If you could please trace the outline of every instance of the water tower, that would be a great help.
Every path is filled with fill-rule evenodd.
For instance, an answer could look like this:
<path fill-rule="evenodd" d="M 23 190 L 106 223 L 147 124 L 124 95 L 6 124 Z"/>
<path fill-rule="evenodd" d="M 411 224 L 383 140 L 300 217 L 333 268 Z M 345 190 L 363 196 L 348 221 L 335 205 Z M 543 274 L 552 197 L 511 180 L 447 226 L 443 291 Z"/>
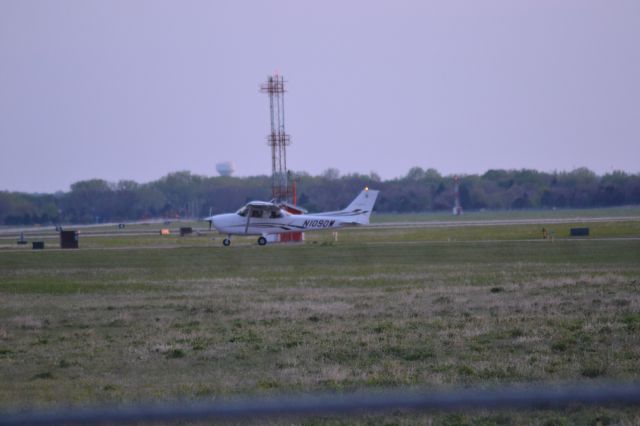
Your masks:
<path fill-rule="evenodd" d="M 221 176 L 228 177 L 232 175 L 235 171 L 235 165 L 233 162 L 227 161 L 226 162 L 218 163 L 216 166 L 216 170 Z"/>

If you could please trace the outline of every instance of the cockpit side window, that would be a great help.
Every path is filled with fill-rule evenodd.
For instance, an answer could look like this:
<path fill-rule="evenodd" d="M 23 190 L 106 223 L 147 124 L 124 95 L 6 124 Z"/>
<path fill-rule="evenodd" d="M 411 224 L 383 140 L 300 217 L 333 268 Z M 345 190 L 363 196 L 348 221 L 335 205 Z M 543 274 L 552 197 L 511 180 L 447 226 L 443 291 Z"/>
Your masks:
<path fill-rule="evenodd" d="M 244 207 L 237 211 L 238 216 L 246 217 L 248 209 L 246 208 L 248 207 Z"/>
<path fill-rule="evenodd" d="M 283 217 L 282 211 L 280 210 L 272 210 L 270 213 L 270 218 L 275 219 L 275 218 L 279 218 Z"/>
<path fill-rule="evenodd" d="M 252 209 L 251 217 L 254 218 L 262 218 L 263 214 L 263 210 L 258 209 L 254 209 L 253 211 Z"/>

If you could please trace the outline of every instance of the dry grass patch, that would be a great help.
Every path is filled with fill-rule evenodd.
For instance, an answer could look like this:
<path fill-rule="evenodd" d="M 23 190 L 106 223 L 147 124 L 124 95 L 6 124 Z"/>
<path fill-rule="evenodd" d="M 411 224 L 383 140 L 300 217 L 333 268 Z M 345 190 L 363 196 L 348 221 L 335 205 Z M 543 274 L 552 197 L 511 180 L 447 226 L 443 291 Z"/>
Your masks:
<path fill-rule="evenodd" d="M 6 386 L 0 392 L 0 402 L 7 407 L 30 403 L 81 403 L 222 396 L 226 395 L 324 390 L 346 391 L 377 386 L 481 386 L 515 382 L 532 383 L 564 381 L 636 380 L 640 369 L 640 292 L 640 243 L 616 243 L 580 242 L 581 246 L 511 244 L 481 245 L 418 244 L 278 247 L 207 251 L 185 250 L 78 252 L 71 256 L 53 255 L 51 274 L 63 287 L 73 280 L 76 291 L 52 295 L 27 273 L 20 277 L 35 290 L 31 293 L 5 292 L 0 310 L 0 379 Z M 584 256 L 604 252 L 619 253 L 597 263 L 575 255 L 586 247 L 592 248 Z M 0 275 L 8 269 L 0 262 Z"/>

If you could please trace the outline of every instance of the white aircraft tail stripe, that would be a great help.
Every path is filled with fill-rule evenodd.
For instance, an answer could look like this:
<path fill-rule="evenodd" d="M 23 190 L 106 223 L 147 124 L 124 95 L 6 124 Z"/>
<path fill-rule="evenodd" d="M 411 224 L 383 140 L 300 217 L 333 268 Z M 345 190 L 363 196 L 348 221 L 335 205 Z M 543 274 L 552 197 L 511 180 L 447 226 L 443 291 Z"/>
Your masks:
<path fill-rule="evenodd" d="M 343 210 L 336 213 L 336 216 L 347 217 L 352 218 L 356 224 L 369 224 L 369 219 L 378 195 L 380 191 L 365 189 Z"/>
<path fill-rule="evenodd" d="M 369 218 L 378 195 L 380 191 L 365 189 L 343 210 L 330 212 L 314 213 L 313 216 L 326 216 L 337 217 L 348 223 L 363 225 L 369 224 Z"/>

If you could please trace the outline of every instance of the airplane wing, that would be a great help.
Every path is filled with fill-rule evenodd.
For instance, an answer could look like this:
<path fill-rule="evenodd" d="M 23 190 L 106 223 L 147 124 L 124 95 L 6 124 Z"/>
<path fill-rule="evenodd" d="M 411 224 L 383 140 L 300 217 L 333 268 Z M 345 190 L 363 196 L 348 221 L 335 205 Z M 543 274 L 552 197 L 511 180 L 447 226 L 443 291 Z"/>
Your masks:
<path fill-rule="evenodd" d="M 248 203 L 245 207 L 250 208 L 253 210 L 271 211 L 276 210 L 280 210 L 279 206 L 273 203 L 269 202 L 255 201 L 253 201 Z"/>

